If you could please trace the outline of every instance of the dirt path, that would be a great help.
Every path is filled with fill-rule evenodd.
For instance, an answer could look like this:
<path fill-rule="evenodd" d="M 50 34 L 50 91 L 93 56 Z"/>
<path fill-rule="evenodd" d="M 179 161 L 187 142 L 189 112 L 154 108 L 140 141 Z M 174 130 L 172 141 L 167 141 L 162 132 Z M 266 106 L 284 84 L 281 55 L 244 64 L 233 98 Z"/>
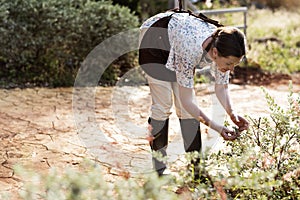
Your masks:
<path fill-rule="evenodd" d="M 0 90 L 0 136 L 1 140 L 0 153 L 0 194 L 10 194 L 12 199 L 17 199 L 18 193 L 22 188 L 23 180 L 14 173 L 13 166 L 18 164 L 34 169 L 38 172 L 46 172 L 51 168 L 63 169 L 69 167 L 77 168 L 84 158 L 91 158 L 96 157 L 103 168 L 103 172 L 107 181 L 113 181 L 122 171 L 126 170 L 133 176 L 137 173 L 151 172 L 151 164 L 148 144 L 145 138 L 147 134 L 147 121 L 150 104 L 149 90 L 147 86 L 139 87 L 124 87 L 120 88 L 112 87 L 100 87 L 95 90 L 95 108 L 87 103 L 84 95 L 76 102 L 85 102 L 79 105 L 74 104 L 73 88 L 44 89 L 46 88 Z M 266 102 L 262 91 L 259 86 L 250 86 L 230 85 L 231 96 L 234 106 L 240 113 L 255 117 L 267 115 L 268 111 Z M 198 102 L 206 113 L 217 120 L 223 120 L 222 111 L 216 102 L 213 92 L 204 85 L 198 85 L 197 90 Z M 170 141 L 169 150 L 170 160 L 176 160 L 183 151 L 183 145 L 181 139 L 178 122 L 173 111 L 170 122 Z M 278 103 L 283 105 L 287 104 L 288 83 L 284 82 L 265 86 Z M 204 146 L 218 148 L 218 143 L 221 141 L 216 133 L 210 131 L 207 135 L 203 125 L 202 137 Z M 298 84 L 293 86 L 295 92 L 300 92 L 300 85 Z M 92 116 L 84 115 L 86 110 L 92 110 Z"/>

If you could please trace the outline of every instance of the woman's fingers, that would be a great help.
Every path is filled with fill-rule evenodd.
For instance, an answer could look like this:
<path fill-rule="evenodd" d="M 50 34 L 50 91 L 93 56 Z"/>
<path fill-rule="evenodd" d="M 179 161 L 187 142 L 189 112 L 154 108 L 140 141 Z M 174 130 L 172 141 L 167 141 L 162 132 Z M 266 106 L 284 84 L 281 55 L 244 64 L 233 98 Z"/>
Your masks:
<path fill-rule="evenodd" d="M 238 137 L 239 137 L 239 132 L 231 131 L 227 129 L 223 129 L 221 133 L 221 135 L 224 139 L 225 140 L 233 141 L 234 140 Z"/>
<path fill-rule="evenodd" d="M 243 131 L 248 129 L 249 127 L 249 122 L 244 118 L 240 116 L 237 116 L 238 120 L 232 121 L 239 127 L 239 131 Z"/>

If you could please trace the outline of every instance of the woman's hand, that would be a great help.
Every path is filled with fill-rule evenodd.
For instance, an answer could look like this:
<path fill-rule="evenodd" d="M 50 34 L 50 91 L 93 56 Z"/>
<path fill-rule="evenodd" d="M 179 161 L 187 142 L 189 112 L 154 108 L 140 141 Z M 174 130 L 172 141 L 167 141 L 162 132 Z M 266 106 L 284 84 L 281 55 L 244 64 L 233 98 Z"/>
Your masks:
<path fill-rule="evenodd" d="M 238 131 L 237 132 L 229 130 L 227 127 L 223 126 L 223 127 L 220 133 L 221 135 L 224 139 L 224 140 L 228 140 L 231 141 L 236 139 L 240 135 Z"/>
<path fill-rule="evenodd" d="M 239 130 L 240 132 L 248 129 L 249 127 L 249 122 L 244 118 L 236 114 L 231 114 L 230 117 L 233 123 L 234 122 L 239 128 Z"/>
<path fill-rule="evenodd" d="M 240 132 L 238 131 L 233 131 L 229 129 L 225 126 L 222 126 L 218 124 L 211 120 L 208 124 L 209 124 L 208 126 L 219 133 L 220 133 L 220 134 L 223 138 L 225 140 L 231 140 L 229 141 L 235 140 L 238 136 L 239 138 Z"/>

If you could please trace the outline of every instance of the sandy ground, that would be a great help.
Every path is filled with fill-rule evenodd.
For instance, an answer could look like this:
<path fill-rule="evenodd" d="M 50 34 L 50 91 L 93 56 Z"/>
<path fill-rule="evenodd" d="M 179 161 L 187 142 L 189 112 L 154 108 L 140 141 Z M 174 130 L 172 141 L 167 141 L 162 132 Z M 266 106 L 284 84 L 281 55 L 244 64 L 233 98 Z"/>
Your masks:
<path fill-rule="evenodd" d="M 43 88 L 0 90 L 0 136 L 1 140 L 0 147 L 0 195 L 8 195 L 10 199 L 18 199 L 18 194 L 21 190 L 25 180 L 16 174 L 13 168 L 16 165 L 21 165 L 42 173 L 47 173 L 51 168 L 64 169 L 70 167 L 77 169 L 84 158 L 96 158 L 98 163 L 103 166 L 103 173 L 108 181 L 112 182 L 125 170 L 132 176 L 139 173 L 151 172 L 151 156 L 146 138 L 147 134 L 147 120 L 151 101 L 148 86 L 130 87 L 125 87 L 103 87 L 75 90 L 71 88 L 63 88 L 49 89 Z M 240 85 L 230 84 L 230 90 L 231 98 L 235 109 L 242 115 L 247 115 L 255 118 L 268 115 L 269 111 L 262 91 L 260 86 Z M 197 85 L 196 88 L 198 101 L 205 113 L 220 123 L 226 118 L 222 109 L 216 100 L 211 85 Z M 171 162 L 177 159 L 184 153 L 178 120 L 173 112 L 170 119 L 170 142 L 168 150 Z M 275 99 L 277 103 L 283 106 L 287 106 L 288 82 L 275 82 L 265 87 Z M 202 138 L 204 147 L 209 147 L 214 150 L 220 148 L 222 140 L 217 133 L 209 130 L 207 135 L 206 127 L 202 125 Z M 298 93 L 300 89 L 300 84 L 294 84 L 294 92 Z"/>

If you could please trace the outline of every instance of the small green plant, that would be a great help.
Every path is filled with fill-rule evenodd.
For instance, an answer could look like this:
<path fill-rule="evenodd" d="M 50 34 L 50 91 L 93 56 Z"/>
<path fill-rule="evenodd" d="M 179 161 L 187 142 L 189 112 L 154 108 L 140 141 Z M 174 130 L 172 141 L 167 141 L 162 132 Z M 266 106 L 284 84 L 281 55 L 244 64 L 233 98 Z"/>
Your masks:
<path fill-rule="evenodd" d="M 300 39 L 299 25 L 299 12 L 288 12 L 283 9 L 277 10 L 273 12 L 267 9 L 259 10 L 249 9 L 248 16 L 248 22 L 249 26 L 247 29 L 247 34 L 248 42 L 250 47 L 247 56 L 249 59 L 253 60 L 260 65 L 262 69 L 274 72 L 287 73 L 298 72 L 300 69 L 299 54 L 299 48 L 297 47 L 297 43 Z M 284 21 L 286 23 L 277 23 L 280 21 Z"/>
<path fill-rule="evenodd" d="M 291 92 L 288 97 L 289 107 L 284 110 L 280 105 L 276 104 L 275 100 L 269 95 L 266 89 L 262 88 L 271 112 L 270 117 L 261 117 L 257 119 L 248 117 L 252 123 L 251 127 L 247 132 L 243 132 L 239 138 L 232 142 L 226 142 L 226 148 L 216 153 L 210 154 L 204 154 L 200 163 L 200 173 L 201 177 L 196 185 L 194 180 L 188 179 L 188 173 L 183 173 L 181 177 L 183 185 L 189 187 L 196 199 L 226 199 L 224 198 L 234 199 L 300 199 L 300 194 L 299 190 L 300 182 L 300 161 L 299 157 L 300 149 L 300 97 Z"/>
<path fill-rule="evenodd" d="M 27 200 L 41 199 L 50 200 L 59 200 L 63 199 L 72 200 L 85 200 L 89 199 L 110 200 L 116 199 L 117 200 L 124 200 L 131 199 L 135 200 L 146 199 L 151 199 L 155 200 L 164 199 L 176 199 L 176 195 L 168 186 L 171 180 L 167 178 L 159 179 L 155 173 L 145 174 L 134 178 L 130 178 L 129 174 L 124 172 L 120 177 L 116 177 L 114 184 L 105 180 L 101 166 L 95 162 L 87 160 L 82 163 L 83 170 L 80 171 L 70 168 L 61 172 L 57 169 L 52 169 L 47 173 L 43 175 L 32 171 L 31 172 L 21 167 L 16 167 L 15 171 L 28 181 L 25 185 L 23 190 L 20 193 L 20 198 Z"/>

